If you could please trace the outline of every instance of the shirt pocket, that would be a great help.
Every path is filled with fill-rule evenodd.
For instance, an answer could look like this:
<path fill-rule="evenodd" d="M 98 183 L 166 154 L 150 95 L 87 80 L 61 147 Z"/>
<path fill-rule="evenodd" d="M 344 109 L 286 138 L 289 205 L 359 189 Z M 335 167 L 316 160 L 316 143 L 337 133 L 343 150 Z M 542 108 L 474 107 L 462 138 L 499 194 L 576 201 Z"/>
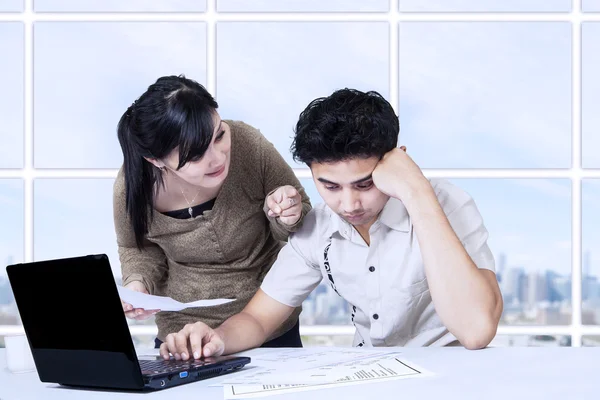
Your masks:
<path fill-rule="evenodd" d="M 386 341 L 386 345 L 391 346 L 402 346 L 417 333 L 419 322 L 423 317 L 428 305 L 431 301 L 427 279 L 423 279 L 405 287 L 399 289 L 398 294 L 390 305 L 394 311 L 396 317 L 392 329 Z"/>

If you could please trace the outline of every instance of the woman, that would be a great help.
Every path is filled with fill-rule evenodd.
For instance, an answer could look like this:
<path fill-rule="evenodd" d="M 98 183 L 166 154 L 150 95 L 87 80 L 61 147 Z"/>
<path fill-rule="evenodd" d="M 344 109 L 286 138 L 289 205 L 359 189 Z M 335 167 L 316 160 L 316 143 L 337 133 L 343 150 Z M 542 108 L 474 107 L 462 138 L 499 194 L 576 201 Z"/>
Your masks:
<path fill-rule="evenodd" d="M 290 232 L 295 231 L 311 207 L 309 200 L 294 173 L 275 149 L 257 130 L 241 122 L 222 120 L 217 111 L 218 104 L 202 85 L 185 77 L 167 76 L 159 79 L 129 107 L 118 123 L 118 137 L 123 153 L 124 163 L 114 184 L 114 218 L 124 286 L 135 291 L 168 296 L 182 302 L 216 298 L 235 298 L 234 302 L 207 308 L 191 308 L 176 312 L 161 312 L 156 315 L 158 330 L 156 342 L 157 348 L 169 333 L 179 331 L 187 324 L 199 320 L 216 327 L 232 315 L 241 311 L 257 290 Z M 271 347 L 301 347 L 298 323 L 299 308 L 264 345 Z M 122 303 L 128 318 L 146 319 L 160 310 L 133 309 L 130 304 Z"/>

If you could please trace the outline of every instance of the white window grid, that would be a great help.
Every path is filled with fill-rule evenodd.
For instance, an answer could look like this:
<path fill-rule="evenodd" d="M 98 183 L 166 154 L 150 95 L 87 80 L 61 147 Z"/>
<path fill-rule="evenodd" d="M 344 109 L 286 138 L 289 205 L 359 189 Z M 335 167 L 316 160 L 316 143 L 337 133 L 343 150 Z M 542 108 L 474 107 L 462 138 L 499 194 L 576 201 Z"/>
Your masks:
<path fill-rule="evenodd" d="M 588 335 L 600 335 L 600 326 L 587 326 L 582 324 L 581 260 L 582 250 L 582 197 L 581 192 L 582 178 L 600 178 L 600 169 L 582 169 L 581 118 L 581 38 L 582 22 L 593 21 L 600 22 L 600 13 L 582 13 L 581 8 L 582 0 L 572 0 L 571 12 L 399 12 L 398 0 L 391 0 L 388 12 L 217 12 L 216 0 L 207 0 L 206 12 L 86 12 L 35 13 L 33 9 L 33 0 L 25 0 L 23 13 L 0 13 L 0 22 L 20 22 L 24 24 L 24 45 L 25 49 L 24 78 L 25 101 L 24 108 L 24 167 L 20 169 L 0 169 L 0 179 L 21 179 L 24 183 L 24 262 L 33 261 L 33 185 L 36 178 L 115 178 L 119 169 L 35 169 L 33 162 L 33 25 L 37 21 L 63 22 L 73 21 L 82 22 L 205 22 L 207 31 L 207 90 L 216 94 L 216 23 L 229 21 L 246 22 L 385 22 L 389 24 L 390 82 L 389 101 L 398 113 L 399 41 L 399 22 L 535 22 L 539 21 L 570 22 L 572 29 L 572 168 L 536 169 L 423 169 L 426 177 L 457 178 L 570 178 L 572 190 L 571 214 L 572 222 L 572 319 L 569 325 L 551 326 L 499 326 L 497 335 L 566 335 L 571 337 L 571 346 L 582 347 L 582 337 Z M 328 335 L 354 335 L 354 326 L 300 326 L 301 335 L 313 336 Z M 131 325 L 130 330 L 133 335 L 151 336 L 157 333 L 156 327 Z M 0 326 L 0 336 L 24 332 L 22 326 Z M 310 169 L 295 167 L 294 171 L 298 178 L 311 178 Z"/>

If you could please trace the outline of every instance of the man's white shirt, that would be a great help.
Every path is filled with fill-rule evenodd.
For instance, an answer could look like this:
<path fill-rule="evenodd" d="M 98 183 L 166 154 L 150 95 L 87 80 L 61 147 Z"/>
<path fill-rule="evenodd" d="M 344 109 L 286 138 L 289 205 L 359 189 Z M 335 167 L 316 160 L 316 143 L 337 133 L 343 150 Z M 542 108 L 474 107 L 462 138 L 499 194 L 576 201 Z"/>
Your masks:
<path fill-rule="evenodd" d="M 410 217 L 401 201 L 391 197 L 370 229 L 370 247 L 353 226 L 341 218 L 325 204 L 319 204 L 306 215 L 301 228 L 289 238 L 288 244 L 281 250 L 276 261 L 262 283 L 261 289 L 268 295 L 283 304 L 293 307 L 299 306 L 323 279 L 349 304 L 350 317 L 356 328 L 354 346 L 423 346 L 434 345 L 443 346 L 456 342 L 456 338 L 448 332 L 436 312 L 430 294 L 418 241 Z M 471 197 L 464 191 L 444 180 L 432 179 L 431 183 L 440 204 L 452 227 L 468 253 L 478 268 L 495 271 L 495 261 L 487 243 L 488 234 L 479 211 Z"/>

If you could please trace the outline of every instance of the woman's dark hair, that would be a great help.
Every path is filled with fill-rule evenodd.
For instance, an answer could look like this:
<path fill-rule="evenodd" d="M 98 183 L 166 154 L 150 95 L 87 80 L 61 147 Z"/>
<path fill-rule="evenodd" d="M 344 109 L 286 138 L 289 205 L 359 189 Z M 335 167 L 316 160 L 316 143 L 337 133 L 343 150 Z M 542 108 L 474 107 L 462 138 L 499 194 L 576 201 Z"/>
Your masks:
<path fill-rule="evenodd" d="M 126 210 L 133 228 L 138 248 L 143 249 L 144 238 L 153 217 L 154 203 L 154 196 L 159 186 L 163 184 L 162 172 L 144 158 L 163 159 L 175 149 L 179 150 L 178 170 L 187 163 L 200 159 L 211 143 L 214 129 L 214 114 L 219 105 L 208 91 L 198 83 L 181 75 L 161 77 L 153 84 L 131 105 L 119 120 L 117 132 L 124 159 L 123 167 L 125 182 Z"/>
<path fill-rule="evenodd" d="M 398 145 L 399 121 L 391 105 L 378 93 L 374 91 L 364 92 L 346 88 L 335 92 L 327 97 L 319 98 L 312 101 L 300 115 L 295 130 L 295 136 L 291 148 L 292 155 L 296 161 L 302 162 L 310 166 L 314 162 L 321 163 L 336 162 L 356 158 L 368 158 L 374 156 L 381 157 Z"/>

